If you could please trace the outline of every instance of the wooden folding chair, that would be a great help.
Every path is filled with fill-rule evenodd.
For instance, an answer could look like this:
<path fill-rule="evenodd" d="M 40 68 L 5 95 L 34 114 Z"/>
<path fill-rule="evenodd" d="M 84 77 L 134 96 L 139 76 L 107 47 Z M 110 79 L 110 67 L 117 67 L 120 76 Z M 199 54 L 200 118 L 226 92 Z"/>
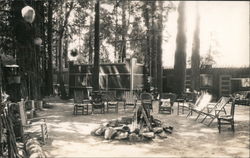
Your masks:
<path fill-rule="evenodd" d="M 21 102 L 18 103 L 20 115 L 22 126 L 22 135 L 26 134 L 30 134 L 41 133 L 41 137 L 42 141 L 45 145 L 46 142 L 46 139 L 48 139 L 48 133 L 46 121 L 46 118 L 40 118 L 42 117 L 37 118 L 27 119 L 27 117 L 25 109 L 25 102 L 22 98 Z M 35 126 L 40 126 L 40 128 L 35 128 Z M 40 135 L 39 136 L 40 138 Z"/>
<path fill-rule="evenodd" d="M 221 115 L 217 118 L 218 124 L 218 129 L 220 134 L 221 130 L 221 125 L 231 125 L 231 128 L 234 133 L 235 128 L 234 130 L 234 121 L 235 105 L 235 100 L 233 100 L 233 102 L 231 104 L 230 115 Z"/>
<path fill-rule="evenodd" d="M 133 107 L 134 110 L 136 106 L 137 99 L 136 95 L 134 95 L 133 91 L 124 91 L 123 97 L 124 103 L 124 111 L 126 111 L 126 108 L 129 107 Z"/>
<path fill-rule="evenodd" d="M 197 113 L 198 114 L 206 108 L 209 104 L 212 99 L 212 95 L 211 95 L 207 93 L 202 93 L 198 98 L 195 103 L 196 104 L 190 103 L 189 104 L 190 110 L 187 116 L 187 117 L 193 114 L 193 112 Z M 196 121 L 198 118 L 197 116 Z"/>
<path fill-rule="evenodd" d="M 85 94 L 84 95 L 84 90 L 82 89 L 74 89 L 74 108 L 73 113 L 74 115 L 78 115 L 80 113 L 82 115 L 87 115 L 90 113 L 88 113 L 90 102 L 90 101 L 89 97 Z"/>
<path fill-rule="evenodd" d="M 159 113 L 165 113 L 169 114 L 173 113 L 173 105 L 176 99 L 176 95 L 172 93 L 162 93 L 160 98 L 159 109 Z"/>
<path fill-rule="evenodd" d="M 207 117 L 211 118 L 211 120 L 208 125 L 209 126 L 210 126 L 214 119 L 219 117 L 220 112 L 224 112 L 226 115 L 226 111 L 225 108 L 226 104 L 230 101 L 230 98 L 228 97 L 221 97 L 221 98 L 217 104 L 216 103 L 212 109 L 211 107 L 206 111 L 208 112 L 204 111 L 201 111 L 198 116 L 197 118 L 197 120 L 200 115 L 205 115 L 205 116 L 201 122 L 202 123 L 204 122 Z"/>

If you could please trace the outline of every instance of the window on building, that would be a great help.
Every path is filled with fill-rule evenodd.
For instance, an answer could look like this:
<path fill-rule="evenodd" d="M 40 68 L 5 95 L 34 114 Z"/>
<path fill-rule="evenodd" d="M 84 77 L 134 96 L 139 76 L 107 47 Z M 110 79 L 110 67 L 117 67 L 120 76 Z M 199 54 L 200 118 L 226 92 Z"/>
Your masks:
<path fill-rule="evenodd" d="M 201 74 L 200 76 L 201 86 L 204 87 L 212 87 L 213 83 L 213 76 L 209 74 Z"/>

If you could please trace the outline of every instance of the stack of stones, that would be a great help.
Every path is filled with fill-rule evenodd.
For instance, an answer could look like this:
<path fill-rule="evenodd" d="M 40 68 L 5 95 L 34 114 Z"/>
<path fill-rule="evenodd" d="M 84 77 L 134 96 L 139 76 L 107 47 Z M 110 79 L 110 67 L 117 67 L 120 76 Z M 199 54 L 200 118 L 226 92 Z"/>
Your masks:
<path fill-rule="evenodd" d="M 161 139 L 167 138 L 168 135 L 172 133 L 173 129 L 173 127 L 162 124 L 160 120 L 154 119 L 151 121 L 152 129 L 149 129 L 146 125 L 142 126 L 140 124 L 136 124 L 134 120 L 133 122 L 133 117 L 121 117 L 123 118 L 111 120 L 107 122 L 102 124 L 97 128 L 93 130 L 92 129 L 91 135 L 96 136 L 100 136 L 104 137 L 105 140 L 126 140 L 132 142 L 136 142 L 149 141 L 157 137 L 158 138 L 163 138 Z"/>

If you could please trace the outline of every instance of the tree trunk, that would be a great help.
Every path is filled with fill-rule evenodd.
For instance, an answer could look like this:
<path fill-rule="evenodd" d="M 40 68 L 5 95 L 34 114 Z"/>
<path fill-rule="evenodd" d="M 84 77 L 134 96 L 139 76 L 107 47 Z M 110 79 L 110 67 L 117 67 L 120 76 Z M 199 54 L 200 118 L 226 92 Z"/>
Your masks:
<path fill-rule="evenodd" d="M 157 27 L 158 25 L 157 47 L 157 53 L 158 51 L 157 56 L 157 86 L 159 94 L 161 95 L 162 91 L 162 37 L 163 21 L 163 5 L 162 1 L 159 1 L 158 4 L 160 11 L 158 19 L 158 23 Z"/>
<path fill-rule="evenodd" d="M 149 17 L 148 2 L 144 2 L 143 8 L 144 6 L 144 11 L 143 15 L 145 20 L 145 24 L 147 28 L 146 39 L 146 50 L 148 51 L 145 51 L 144 56 L 144 70 L 143 75 L 144 87 L 144 91 L 145 91 L 149 92 L 150 90 L 150 83 L 148 79 L 148 78 L 150 75 L 150 53 L 151 55 L 150 46 L 150 34 L 149 21 Z"/>
<path fill-rule="evenodd" d="M 175 91 L 177 94 L 181 94 L 185 89 L 185 84 L 186 66 L 186 37 L 185 30 L 186 32 L 185 13 L 185 7 L 186 3 L 185 1 L 181 1 L 179 4 L 178 9 L 179 16 L 178 18 L 177 25 L 178 29 L 176 41 L 175 61 L 174 65 L 175 81 L 174 88 L 175 86 Z"/>
<path fill-rule="evenodd" d="M 151 64 L 152 62 L 151 67 L 151 75 L 154 88 L 158 87 L 157 86 L 157 62 L 158 64 L 157 57 L 158 55 L 156 47 L 156 33 L 157 29 L 156 31 L 155 20 L 155 12 L 156 8 L 155 4 L 156 2 L 154 1 L 152 2 L 151 3 L 151 28 L 152 32 L 151 45 Z"/>
<path fill-rule="evenodd" d="M 65 99 L 67 95 L 66 92 L 64 83 L 63 74 L 62 58 L 63 46 L 63 35 L 59 36 L 59 38 L 58 43 L 59 41 L 58 48 L 59 46 L 58 51 L 58 57 L 59 69 L 59 73 L 58 77 L 60 88 L 61 98 L 64 99 Z"/>
<path fill-rule="evenodd" d="M 118 5 L 118 0 L 116 0 L 115 13 L 115 43 L 114 48 L 115 46 L 114 51 L 115 49 L 114 53 L 114 57 L 116 62 L 119 62 L 119 54 L 118 56 L 118 60 L 117 57 L 117 49 L 118 35 L 118 13 L 117 9 Z"/>
<path fill-rule="evenodd" d="M 200 18 L 198 10 L 198 6 L 197 5 L 196 12 L 196 27 L 194 33 L 193 40 L 193 44 L 191 60 L 192 82 L 192 89 L 198 91 L 199 91 L 200 87 L 200 40 L 199 36 L 200 32 Z"/>
<path fill-rule="evenodd" d="M 99 54 L 100 56 L 99 52 L 100 48 L 99 33 L 100 33 L 99 26 L 100 19 L 99 16 L 100 16 L 99 14 L 100 4 L 99 0 L 97 0 L 95 6 L 95 35 L 94 52 L 94 64 L 92 76 L 92 81 L 93 79 L 92 86 L 94 91 L 98 91 L 99 89 Z"/>
<path fill-rule="evenodd" d="M 69 5 L 69 10 L 65 9 L 66 10 L 65 13 L 65 18 L 63 24 L 60 28 L 59 31 L 59 38 L 58 43 L 59 41 L 58 48 L 59 46 L 58 53 L 59 70 L 58 80 L 59 80 L 61 96 L 62 99 L 66 99 L 67 97 L 67 96 L 64 83 L 63 72 L 63 68 L 62 64 L 63 60 L 62 60 L 63 47 L 64 33 L 68 23 L 68 19 L 71 12 L 73 8 L 74 1 L 71 1 Z"/>
<path fill-rule="evenodd" d="M 126 36 L 127 32 L 126 23 L 126 0 L 123 0 L 122 3 L 122 29 L 123 27 L 122 31 L 123 29 L 122 34 L 122 47 L 121 51 L 122 49 L 121 54 L 121 62 L 125 62 L 124 61 L 126 57 Z"/>
<path fill-rule="evenodd" d="M 90 17 L 89 32 L 89 64 L 92 64 L 93 62 L 93 47 L 92 42 L 93 44 L 92 40 L 93 42 L 93 30 L 92 32 L 93 28 L 92 30 L 93 26 L 93 18 L 91 15 Z M 90 5 L 91 8 L 91 12 L 93 12 L 93 1 L 91 1 L 90 3 L 91 7 Z"/>
<path fill-rule="evenodd" d="M 48 52 L 48 61 L 47 78 L 48 78 L 47 87 L 48 94 L 53 94 L 53 70 L 52 63 L 53 59 L 52 52 L 52 17 L 53 13 L 52 8 L 52 1 L 48 1 L 48 18 L 47 35 Z"/>

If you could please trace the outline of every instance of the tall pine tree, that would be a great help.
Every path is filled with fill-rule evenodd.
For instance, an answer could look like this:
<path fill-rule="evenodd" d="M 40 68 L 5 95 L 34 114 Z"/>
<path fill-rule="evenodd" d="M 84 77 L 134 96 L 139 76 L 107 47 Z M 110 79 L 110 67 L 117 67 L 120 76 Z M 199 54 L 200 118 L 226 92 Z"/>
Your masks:
<path fill-rule="evenodd" d="M 200 85 L 200 52 L 200 40 L 199 36 L 200 32 L 200 17 L 198 9 L 198 5 L 197 3 L 196 10 L 196 25 L 193 38 L 193 45 L 192 50 L 191 63 L 192 81 L 192 89 L 198 91 L 199 91 Z"/>
<path fill-rule="evenodd" d="M 177 94 L 181 94 L 184 90 L 185 88 L 185 84 L 186 66 L 186 41 L 187 43 L 186 34 L 186 24 L 185 13 L 186 3 L 185 1 L 181 1 L 180 3 L 179 1 L 178 12 L 179 15 L 177 23 L 178 30 L 177 34 L 176 43 L 175 60 L 174 67 L 175 87 L 175 91 Z"/>

